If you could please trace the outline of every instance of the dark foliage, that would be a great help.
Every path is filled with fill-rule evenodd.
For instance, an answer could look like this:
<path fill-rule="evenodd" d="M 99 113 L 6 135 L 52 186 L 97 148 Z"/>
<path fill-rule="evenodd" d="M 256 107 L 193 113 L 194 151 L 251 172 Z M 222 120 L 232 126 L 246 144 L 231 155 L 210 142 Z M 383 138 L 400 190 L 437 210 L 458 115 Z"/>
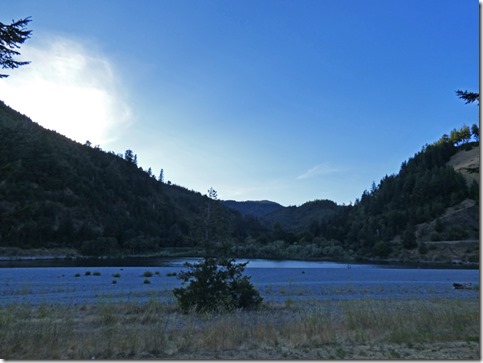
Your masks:
<path fill-rule="evenodd" d="M 12 23 L 8 25 L 0 22 L 0 64 L 3 69 L 14 69 L 26 64 L 30 63 L 26 61 L 17 61 L 13 58 L 21 54 L 17 50 L 30 36 L 32 32 L 31 30 L 26 30 L 27 25 L 32 20 L 28 17 L 17 21 L 12 21 Z M 4 74 L 0 74 L 0 78 L 5 78 L 9 75 Z"/>
<path fill-rule="evenodd" d="M 223 201 L 224 205 L 238 211 L 243 215 L 248 215 L 256 217 L 263 217 L 276 211 L 285 208 L 277 203 L 269 201 L 247 201 L 241 202 L 230 200 Z"/>
<path fill-rule="evenodd" d="M 456 93 L 459 98 L 465 100 L 466 102 L 465 101 L 466 104 L 471 103 L 477 101 L 479 106 L 479 93 L 471 92 L 467 91 L 457 90 Z"/>
<path fill-rule="evenodd" d="M 125 158 L 72 141 L 55 132 L 45 129 L 0 102 L 0 245 L 25 248 L 38 247 L 73 247 L 89 255 L 154 253 L 162 247 L 177 247 L 196 246 L 202 238 L 206 206 L 210 201 L 207 197 L 175 185 L 168 185 L 158 181 L 135 164 L 136 155 L 129 149 Z M 237 240 L 241 228 L 247 235 L 261 228 L 256 221 L 245 219 L 235 212 L 222 206 L 218 201 L 212 201 L 226 226 L 224 238 Z M 212 238 L 218 238 L 214 230 Z"/>
<path fill-rule="evenodd" d="M 374 252 L 373 248 L 376 241 L 390 241 L 398 235 L 402 235 L 404 248 L 413 248 L 417 246 L 414 228 L 417 224 L 433 220 L 441 215 L 445 209 L 458 203 L 469 197 L 469 192 L 464 178 L 451 167 L 446 165 L 449 160 L 459 149 L 450 142 L 445 142 L 426 146 L 410 160 L 402 164 L 399 174 L 384 177 L 370 192 L 366 191 L 345 216 L 331 223 L 336 226 L 340 225 L 342 230 L 348 231 L 343 239 L 346 243 L 358 249 L 359 254 L 368 255 Z M 384 253 L 380 245 L 375 249 L 378 254 Z M 339 237 L 332 233 L 333 238 Z"/>
<path fill-rule="evenodd" d="M 322 224 L 326 224 L 335 216 L 339 214 L 342 207 L 337 205 L 335 202 L 328 200 L 315 200 L 313 201 L 307 202 L 298 207 L 292 206 L 281 208 L 271 213 L 264 216 L 262 220 L 273 226 L 278 224 L 283 227 L 299 232 L 307 230 L 314 221 L 318 222 Z"/>
<path fill-rule="evenodd" d="M 340 258 L 362 256 L 386 257 L 397 248 L 415 249 L 418 245 L 414 230 L 419 224 L 439 219 L 448 208 L 468 199 L 479 200 L 479 185 L 475 182 L 468 188 L 462 175 L 446 164 L 452 156 L 478 144 L 467 140 L 467 129 L 455 130 L 454 138 L 444 137 L 432 145 L 428 145 L 402 165 L 398 174 L 386 176 L 352 205 L 342 206 L 328 200 L 316 200 L 297 207 L 284 207 L 268 202 L 268 206 L 277 209 L 263 215 L 241 215 L 218 200 L 170 183 L 165 184 L 137 166 L 137 155 L 131 150 L 118 154 L 74 142 L 55 132 L 47 130 L 0 102 L 0 246 L 27 248 L 73 247 L 89 256 L 156 253 L 163 248 L 190 248 L 198 254 L 208 250 L 206 257 L 312 258 Z M 434 240 L 464 239 L 476 231 L 466 231 L 462 228 L 442 226 L 440 219 L 435 231 L 428 234 Z M 249 209 L 259 212 L 257 205 L 251 204 Z M 399 237 L 400 245 L 391 243 Z M 473 136 L 480 132 L 472 127 Z"/>
<path fill-rule="evenodd" d="M 178 273 L 177 278 L 188 284 L 187 286 L 174 289 L 173 292 L 181 309 L 186 312 L 194 311 L 201 312 L 228 311 L 236 309 L 251 309 L 259 307 L 263 300 L 257 291 L 251 283 L 248 276 L 242 276 L 247 263 L 235 263 L 233 259 L 226 259 L 204 258 L 201 262 L 195 263 L 185 263 L 185 267 L 189 270 Z"/>

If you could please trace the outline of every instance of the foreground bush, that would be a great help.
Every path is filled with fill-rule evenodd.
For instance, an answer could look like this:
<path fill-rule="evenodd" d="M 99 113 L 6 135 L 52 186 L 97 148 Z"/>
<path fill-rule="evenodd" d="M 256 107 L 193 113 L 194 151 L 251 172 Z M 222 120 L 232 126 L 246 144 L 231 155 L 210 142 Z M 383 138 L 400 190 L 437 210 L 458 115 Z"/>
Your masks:
<path fill-rule="evenodd" d="M 183 285 L 187 283 L 187 286 L 174 289 L 173 292 L 181 309 L 186 312 L 191 311 L 203 312 L 214 311 L 229 311 L 241 308 L 256 308 L 262 303 L 263 299 L 251 283 L 248 276 L 243 276 L 245 266 L 249 263 L 235 263 L 233 259 L 224 259 L 207 258 L 197 263 L 184 263 L 188 270 L 178 273 L 177 278 L 183 281 Z"/>

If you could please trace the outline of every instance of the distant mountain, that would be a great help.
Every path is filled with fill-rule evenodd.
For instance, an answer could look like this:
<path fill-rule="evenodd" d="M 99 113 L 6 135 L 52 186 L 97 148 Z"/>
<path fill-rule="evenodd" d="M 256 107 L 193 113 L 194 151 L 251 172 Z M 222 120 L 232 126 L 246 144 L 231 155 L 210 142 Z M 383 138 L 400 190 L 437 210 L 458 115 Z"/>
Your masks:
<path fill-rule="evenodd" d="M 277 203 L 265 200 L 261 201 L 242 201 L 242 202 L 231 200 L 221 201 L 224 205 L 239 212 L 243 215 L 248 215 L 260 218 L 279 210 L 286 208 Z"/>
<path fill-rule="evenodd" d="M 343 207 L 339 206 L 334 202 L 329 200 L 316 200 L 314 201 L 307 202 L 298 207 L 292 206 L 277 210 L 264 216 L 262 220 L 269 223 L 271 225 L 278 223 L 283 227 L 295 231 L 302 231 L 309 228 L 312 223 L 329 223 L 332 218 L 339 214 L 339 213 Z"/>
<path fill-rule="evenodd" d="M 310 227 L 310 224 L 315 222 L 320 223 L 328 223 L 330 219 L 338 214 L 342 207 L 337 205 L 335 202 L 328 200 L 318 200 L 307 202 L 298 207 L 294 206 L 285 207 L 277 203 L 269 201 L 248 201 L 240 202 L 229 200 L 223 202 L 224 205 L 238 211 L 243 215 L 256 217 L 267 226 L 272 227 L 276 224 L 287 230 L 292 231 L 299 232 Z"/>

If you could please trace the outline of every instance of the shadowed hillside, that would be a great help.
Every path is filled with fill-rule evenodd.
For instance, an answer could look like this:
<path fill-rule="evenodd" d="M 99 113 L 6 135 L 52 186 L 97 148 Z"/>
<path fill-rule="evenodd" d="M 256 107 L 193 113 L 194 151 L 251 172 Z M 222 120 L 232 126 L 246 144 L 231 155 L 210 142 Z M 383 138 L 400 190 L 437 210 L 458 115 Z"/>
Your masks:
<path fill-rule="evenodd" d="M 269 201 L 246 201 L 240 202 L 232 200 L 223 201 L 223 204 L 239 212 L 243 215 L 250 215 L 256 217 L 264 217 L 267 215 L 284 208 L 283 206 L 277 203 Z"/>
<path fill-rule="evenodd" d="M 246 222 L 244 218 L 215 201 L 181 187 L 162 183 L 139 168 L 132 159 L 125 159 L 115 154 L 75 142 L 53 131 L 47 130 L 0 102 L 0 246 L 30 248 L 72 247 L 86 254 L 103 255 L 156 252 L 163 247 L 199 247 L 209 231 L 210 239 L 236 241 L 239 237 L 235 231 L 243 225 L 244 233 L 238 232 L 242 237 L 255 223 L 255 229 L 260 228 L 255 221 Z M 213 202 L 217 220 L 206 220 L 206 211 L 208 204 Z"/>
<path fill-rule="evenodd" d="M 340 206 L 329 200 L 315 200 L 296 207 L 285 207 L 270 201 L 252 202 L 218 201 L 180 186 L 163 183 L 137 165 L 131 151 L 127 150 L 124 156 L 75 142 L 53 131 L 47 130 L 0 102 L 0 247 L 23 248 L 73 248 L 85 255 L 170 254 L 200 255 L 207 252 L 237 257 L 347 259 L 355 258 L 445 262 L 453 260 L 477 262 L 479 247 L 479 143 L 445 137 L 435 143 L 428 145 L 402 165 L 398 174 L 386 176 L 352 205 Z"/>

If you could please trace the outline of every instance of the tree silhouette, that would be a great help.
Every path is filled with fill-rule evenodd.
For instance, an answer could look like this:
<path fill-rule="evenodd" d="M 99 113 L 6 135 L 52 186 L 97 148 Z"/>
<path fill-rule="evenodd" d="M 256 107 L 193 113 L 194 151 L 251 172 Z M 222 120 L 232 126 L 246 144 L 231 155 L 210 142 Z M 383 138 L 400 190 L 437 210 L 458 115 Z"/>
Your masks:
<path fill-rule="evenodd" d="M 466 102 L 465 101 L 466 104 L 475 102 L 476 101 L 477 101 L 479 106 L 479 93 L 471 92 L 467 91 L 457 90 L 456 93 L 459 98 L 465 100 Z"/>
<path fill-rule="evenodd" d="M 19 49 L 21 44 L 30 37 L 32 30 L 26 30 L 27 24 L 32 20 L 28 17 L 17 21 L 14 21 L 9 25 L 0 22 L 0 64 L 3 69 L 14 69 L 30 63 L 26 61 L 17 61 L 13 58 L 21 54 L 15 49 Z M 5 78 L 9 75 L 4 74 L 0 74 L 0 78 Z"/>

